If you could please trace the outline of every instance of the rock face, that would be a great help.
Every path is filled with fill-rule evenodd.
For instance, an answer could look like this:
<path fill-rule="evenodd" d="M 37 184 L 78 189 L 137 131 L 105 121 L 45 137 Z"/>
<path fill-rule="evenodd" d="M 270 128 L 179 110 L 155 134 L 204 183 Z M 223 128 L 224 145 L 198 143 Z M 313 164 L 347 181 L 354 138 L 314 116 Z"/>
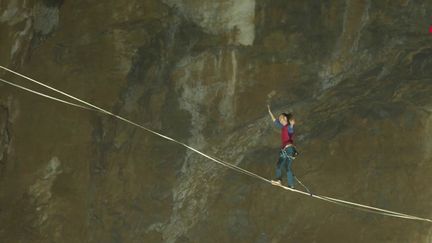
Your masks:
<path fill-rule="evenodd" d="M 0 65 L 7 66 L 188 144 L 193 147 L 268 178 L 272 178 L 278 153 L 279 135 L 267 115 L 266 103 L 271 101 L 275 112 L 290 111 L 297 116 L 296 141 L 301 154 L 294 164 L 295 174 L 314 191 L 321 194 L 425 217 L 432 218 L 432 190 L 428 187 L 432 173 L 432 43 L 428 30 L 432 8 L 432 1 L 381 1 L 361 0 L 329 1 L 245 0 L 201 1 L 185 0 L 105 1 L 101 2 L 49 0 L 2 0 L 0 6 Z M 5 242 L 361 242 L 432 242 L 432 232 L 430 224 L 374 215 L 340 207 L 279 190 L 257 180 L 224 168 L 182 147 L 109 117 L 65 106 L 0 84 L 0 238 Z M 5 72 L 0 72 L 2 78 L 26 85 L 26 81 Z"/>

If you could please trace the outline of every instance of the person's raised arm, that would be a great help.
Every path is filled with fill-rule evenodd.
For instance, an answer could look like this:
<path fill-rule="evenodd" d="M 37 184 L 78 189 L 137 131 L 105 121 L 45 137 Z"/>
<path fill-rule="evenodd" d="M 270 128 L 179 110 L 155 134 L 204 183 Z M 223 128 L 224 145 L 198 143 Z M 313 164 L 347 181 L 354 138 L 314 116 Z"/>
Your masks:
<path fill-rule="evenodd" d="M 267 105 L 269 114 L 271 117 L 272 121 L 275 125 L 277 128 L 281 128 L 283 127 L 281 123 L 280 123 L 278 119 L 277 120 L 271 111 L 270 106 L 271 105 Z"/>
<path fill-rule="evenodd" d="M 272 112 L 271 111 L 269 103 L 267 106 L 268 108 L 268 112 L 271 117 L 272 121 L 274 122 L 276 120 Z"/>

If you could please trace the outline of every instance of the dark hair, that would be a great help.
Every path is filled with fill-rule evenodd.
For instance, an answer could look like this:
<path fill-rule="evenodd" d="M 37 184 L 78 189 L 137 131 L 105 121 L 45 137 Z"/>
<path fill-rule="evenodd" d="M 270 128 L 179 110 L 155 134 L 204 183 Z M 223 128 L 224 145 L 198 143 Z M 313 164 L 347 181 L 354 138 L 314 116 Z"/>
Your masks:
<path fill-rule="evenodd" d="M 292 119 L 293 119 L 293 114 L 291 113 L 281 113 L 281 115 L 285 116 L 287 120 L 288 121 Z"/>

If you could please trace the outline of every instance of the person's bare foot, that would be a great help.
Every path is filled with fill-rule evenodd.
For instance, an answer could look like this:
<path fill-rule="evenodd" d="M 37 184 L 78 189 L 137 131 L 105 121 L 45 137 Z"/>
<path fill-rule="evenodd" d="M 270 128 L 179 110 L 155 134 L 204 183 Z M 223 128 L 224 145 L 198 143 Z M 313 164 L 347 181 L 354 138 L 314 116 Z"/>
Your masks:
<path fill-rule="evenodd" d="M 282 185 L 281 180 L 271 180 L 272 185 L 281 186 Z"/>

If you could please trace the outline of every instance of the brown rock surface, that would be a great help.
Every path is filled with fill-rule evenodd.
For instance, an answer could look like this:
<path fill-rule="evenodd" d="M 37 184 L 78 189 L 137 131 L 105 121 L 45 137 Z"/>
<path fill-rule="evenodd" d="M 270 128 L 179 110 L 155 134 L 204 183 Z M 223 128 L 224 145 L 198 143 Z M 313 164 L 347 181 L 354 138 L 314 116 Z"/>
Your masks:
<path fill-rule="evenodd" d="M 69 1 L 57 0 L 2 0 L 0 4 L 0 65 L 9 67 L 130 119 L 267 178 L 272 178 L 278 151 L 279 135 L 272 125 L 266 111 L 266 103 L 271 99 L 275 112 L 293 111 L 297 118 L 297 144 L 302 155 L 294 162 L 294 172 L 314 191 L 325 195 L 425 217 L 432 218 L 432 191 L 429 186 L 432 175 L 432 44 L 428 30 L 432 8 L 432 1 L 347 0 L 343 1 L 245 0 L 202 1 L 188 0 Z M 229 170 L 177 145 L 109 117 L 59 104 L 0 84 L 0 238 L 2 242 L 343 242 L 432 242 L 432 224 L 374 215 L 340 207 L 279 190 L 254 179 Z M 22 79 L 2 71 L 0 77 L 41 90 Z"/>

